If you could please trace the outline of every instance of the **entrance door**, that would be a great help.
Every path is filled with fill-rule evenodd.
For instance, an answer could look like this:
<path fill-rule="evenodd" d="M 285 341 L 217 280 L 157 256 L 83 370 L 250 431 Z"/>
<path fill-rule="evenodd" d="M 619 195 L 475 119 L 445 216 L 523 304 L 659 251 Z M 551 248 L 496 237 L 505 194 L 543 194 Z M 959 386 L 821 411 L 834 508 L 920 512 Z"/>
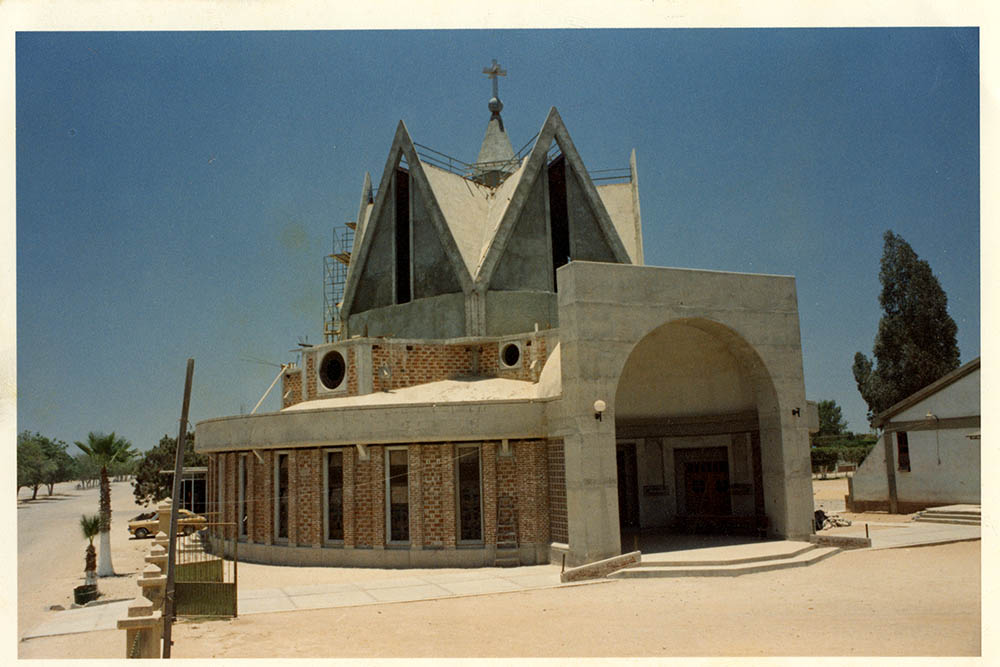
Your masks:
<path fill-rule="evenodd" d="M 685 502 L 688 514 L 697 515 L 713 515 L 718 516 L 731 514 L 731 506 L 729 488 L 728 460 L 712 460 L 710 461 L 690 461 L 685 463 L 684 473 L 685 483 Z"/>
<path fill-rule="evenodd" d="M 619 524 L 621 529 L 630 528 L 634 529 L 639 527 L 639 516 L 636 448 L 634 443 L 617 444 L 616 451 L 618 488 Z"/>

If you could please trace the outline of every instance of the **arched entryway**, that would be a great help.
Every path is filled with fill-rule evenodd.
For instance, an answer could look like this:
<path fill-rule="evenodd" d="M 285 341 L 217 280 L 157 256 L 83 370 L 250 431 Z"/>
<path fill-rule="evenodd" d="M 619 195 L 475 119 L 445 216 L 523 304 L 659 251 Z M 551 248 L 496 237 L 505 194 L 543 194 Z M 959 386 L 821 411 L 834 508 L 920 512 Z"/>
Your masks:
<path fill-rule="evenodd" d="M 779 472 L 782 468 L 778 403 L 772 379 L 756 351 L 734 330 L 707 319 L 677 319 L 658 326 L 639 340 L 624 363 L 617 386 L 615 400 L 615 430 L 619 512 L 623 551 L 631 547 L 637 535 L 692 534 L 763 535 L 769 527 L 768 516 L 783 512 L 784 495 Z"/>

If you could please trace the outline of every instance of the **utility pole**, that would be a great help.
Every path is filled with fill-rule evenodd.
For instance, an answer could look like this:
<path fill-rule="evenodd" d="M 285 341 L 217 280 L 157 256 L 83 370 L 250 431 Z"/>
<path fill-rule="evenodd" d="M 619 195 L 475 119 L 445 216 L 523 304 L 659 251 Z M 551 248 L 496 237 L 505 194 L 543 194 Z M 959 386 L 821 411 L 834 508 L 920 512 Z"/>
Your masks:
<path fill-rule="evenodd" d="M 181 482 L 190 395 L 193 375 L 194 359 L 190 357 L 187 362 L 185 385 L 175 459 L 175 465 L 172 494 L 166 588 L 163 615 L 164 626 L 163 636 L 162 659 L 170 659 L 172 640 L 171 641 L 172 628 L 175 606 L 175 573 L 177 542 L 176 538 L 178 523 L 178 500 L 181 490 Z"/>

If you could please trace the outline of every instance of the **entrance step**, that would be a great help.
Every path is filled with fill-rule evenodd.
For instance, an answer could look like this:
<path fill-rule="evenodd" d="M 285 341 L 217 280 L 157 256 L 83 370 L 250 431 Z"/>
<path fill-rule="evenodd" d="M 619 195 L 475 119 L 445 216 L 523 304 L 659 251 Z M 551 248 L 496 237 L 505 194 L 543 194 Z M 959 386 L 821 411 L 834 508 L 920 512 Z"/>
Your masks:
<path fill-rule="evenodd" d="M 916 516 L 913 520 L 917 522 L 927 522 L 960 525 L 981 525 L 981 519 L 962 516 Z"/>
<path fill-rule="evenodd" d="M 981 507 L 970 505 L 955 505 L 933 508 L 929 508 L 917 513 L 913 520 L 923 522 L 942 523 L 960 525 L 981 525 Z"/>
<path fill-rule="evenodd" d="M 818 547 L 811 545 L 805 548 L 796 549 L 791 555 L 782 555 L 749 560 L 737 558 L 732 561 L 681 561 L 689 564 L 669 564 L 643 562 L 641 566 L 624 569 L 607 576 L 614 578 L 641 578 L 645 577 L 656 578 L 706 576 L 732 576 L 812 565 L 840 552 L 838 547 Z"/>

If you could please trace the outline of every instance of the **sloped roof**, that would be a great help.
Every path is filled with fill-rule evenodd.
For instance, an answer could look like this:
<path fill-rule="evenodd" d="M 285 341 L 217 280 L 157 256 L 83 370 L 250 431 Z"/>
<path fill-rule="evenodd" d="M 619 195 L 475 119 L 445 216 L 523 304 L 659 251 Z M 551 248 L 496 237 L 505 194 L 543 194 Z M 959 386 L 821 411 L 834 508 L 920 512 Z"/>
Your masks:
<path fill-rule="evenodd" d="M 981 357 L 977 357 L 900 401 L 878 415 L 872 421 L 873 427 L 880 427 L 891 420 L 894 416 L 906 410 L 980 368 Z"/>
<path fill-rule="evenodd" d="M 426 163 L 421 163 L 432 191 L 470 275 L 474 275 L 480 254 L 486 238 L 489 207 L 489 189 L 462 177 Z"/>

